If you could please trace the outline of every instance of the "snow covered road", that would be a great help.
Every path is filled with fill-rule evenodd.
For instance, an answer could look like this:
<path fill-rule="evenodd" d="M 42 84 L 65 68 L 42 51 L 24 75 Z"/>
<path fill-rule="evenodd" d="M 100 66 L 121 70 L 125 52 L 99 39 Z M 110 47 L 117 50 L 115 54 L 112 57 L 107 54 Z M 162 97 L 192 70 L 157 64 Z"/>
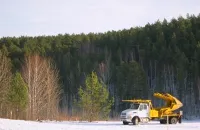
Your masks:
<path fill-rule="evenodd" d="M 200 130 L 200 121 L 183 121 L 183 123 L 182 124 L 170 125 L 162 125 L 158 123 L 160 122 L 152 122 L 145 124 L 141 124 L 137 126 L 131 125 L 133 124 L 127 125 L 122 125 L 122 122 L 116 121 L 117 122 L 111 121 L 106 122 L 102 121 L 89 123 L 90 122 L 71 122 L 67 121 L 61 122 L 36 122 L 30 121 L 14 120 L 4 119 L 0 119 L 0 130 L 168 130 Z"/>

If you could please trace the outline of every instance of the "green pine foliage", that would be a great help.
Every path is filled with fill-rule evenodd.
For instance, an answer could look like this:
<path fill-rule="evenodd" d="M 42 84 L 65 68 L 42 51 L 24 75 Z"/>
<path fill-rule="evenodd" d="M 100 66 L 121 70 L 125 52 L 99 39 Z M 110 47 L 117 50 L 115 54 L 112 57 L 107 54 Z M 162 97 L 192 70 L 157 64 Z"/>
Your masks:
<path fill-rule="evenodd" d="M 20 110 L 24 110 L 26 108 L 28 101 L 28 91 L 27 84 L 26 84 L 21 76 L 22 75 L 18 72 L 17 71 L 13 78 L 11 84 L 10 90 L 8 96 L 8 100 L 13 108 L 20 109 Z"/>
<path fill-rule="evenodd" d="M 121 99 L 125 99 L 140 98 L 147 98 L 148 93 L 148 89 L 146 81 L 146 77 L 144 71 L 140 65 L 135 61 L 133 61 L 129 63 L 122 63 L 121 66 L 118 67 L 117 74 L 117 85 L 119 89 L 117 94 L 119 95 Z"/>
<path fill-rule="evenodd" d="M 85 83 L 85 88 L 80 87 L 78 92 L 80 97 L 80 99 L 78 103 L 83 112 L 83 119 L 85 119 L 91 121 L 98 120 L 103 118 L 103 119 L 107 118 L 110 111 L 111 110 L 112 100 L 109 99 L 109 93 L 107 88 L 103 83 L 99 81 L 97 76 L 95 72 L 92 72 L 91 74 L 87 76 Z"/>

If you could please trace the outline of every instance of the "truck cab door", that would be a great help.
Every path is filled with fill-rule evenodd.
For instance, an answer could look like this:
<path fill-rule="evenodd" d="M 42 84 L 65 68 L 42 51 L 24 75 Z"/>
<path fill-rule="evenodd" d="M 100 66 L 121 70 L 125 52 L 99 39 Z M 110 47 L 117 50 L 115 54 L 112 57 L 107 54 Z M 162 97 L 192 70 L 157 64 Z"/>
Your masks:
<path fill-rule="evenodd" d="M 139 117 L 145 118 L 143 117 L 149 117 L 149 109 L 147 105 L 148 104 L 141 104 L 139 108 L 139 109 L 138 113 Z"/>

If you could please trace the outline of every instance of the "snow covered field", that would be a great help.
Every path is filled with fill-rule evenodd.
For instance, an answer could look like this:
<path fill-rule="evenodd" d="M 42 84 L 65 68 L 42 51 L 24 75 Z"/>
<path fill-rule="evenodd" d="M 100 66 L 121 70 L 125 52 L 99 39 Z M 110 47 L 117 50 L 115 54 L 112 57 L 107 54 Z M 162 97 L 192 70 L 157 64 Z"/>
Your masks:
<path fill-rule="evenodd" d="M 51 121 L 41 122 L 26 121 L 18 120 L 0 119 L 0 130 L 200 130 L 200 120 L 192 121 L 183 121 L 183 123 L 182 124 L 170 125 L 162 125 L 158 123 L 160 122 L 153 121 L 149 123 L 145 124 L 141 124 L 137 126 L 131 125 L 133 124 L 126 125 L 122 125 L 122 122 L 118 121 L 112 121 L 105 122 L 107 121 L 91 122 L 93 123 L 85 122 L 73 122 L 68 121 L 58 122 L 49 122 Z"/>

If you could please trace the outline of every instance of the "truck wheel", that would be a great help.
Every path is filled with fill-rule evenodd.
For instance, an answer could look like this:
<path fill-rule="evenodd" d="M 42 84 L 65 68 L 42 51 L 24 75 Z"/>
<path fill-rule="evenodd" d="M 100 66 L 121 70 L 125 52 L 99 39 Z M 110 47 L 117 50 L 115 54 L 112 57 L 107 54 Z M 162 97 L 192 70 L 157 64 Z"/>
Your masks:
<path fill-rule="evenodd" d="M 180 117 L 178 121 L 180 122 L 178 123 L 182 123 L 182 117 Z"/>
<path fill-rule="evenodd" d="M 176 117 L 172 117 L 169 122 L 171 124 L 176 124 L 178 120 Z"/>
<path fill-rule="evenodd" d="M 128 125 L 130 123 L 123 121 L 124 126 L 125 125 Z"/>
<path fill-rule="evenodd" d="M 134 117 L 132 120 L 133 125 L 138 125 L 139 123 L 139 118 L 138 117 Z"/>
<path fill-rule="evenodd" d="M 161 119 L 160 122 L 160 124 L 166 124 L 168 122 L 164 119 Z"/>

